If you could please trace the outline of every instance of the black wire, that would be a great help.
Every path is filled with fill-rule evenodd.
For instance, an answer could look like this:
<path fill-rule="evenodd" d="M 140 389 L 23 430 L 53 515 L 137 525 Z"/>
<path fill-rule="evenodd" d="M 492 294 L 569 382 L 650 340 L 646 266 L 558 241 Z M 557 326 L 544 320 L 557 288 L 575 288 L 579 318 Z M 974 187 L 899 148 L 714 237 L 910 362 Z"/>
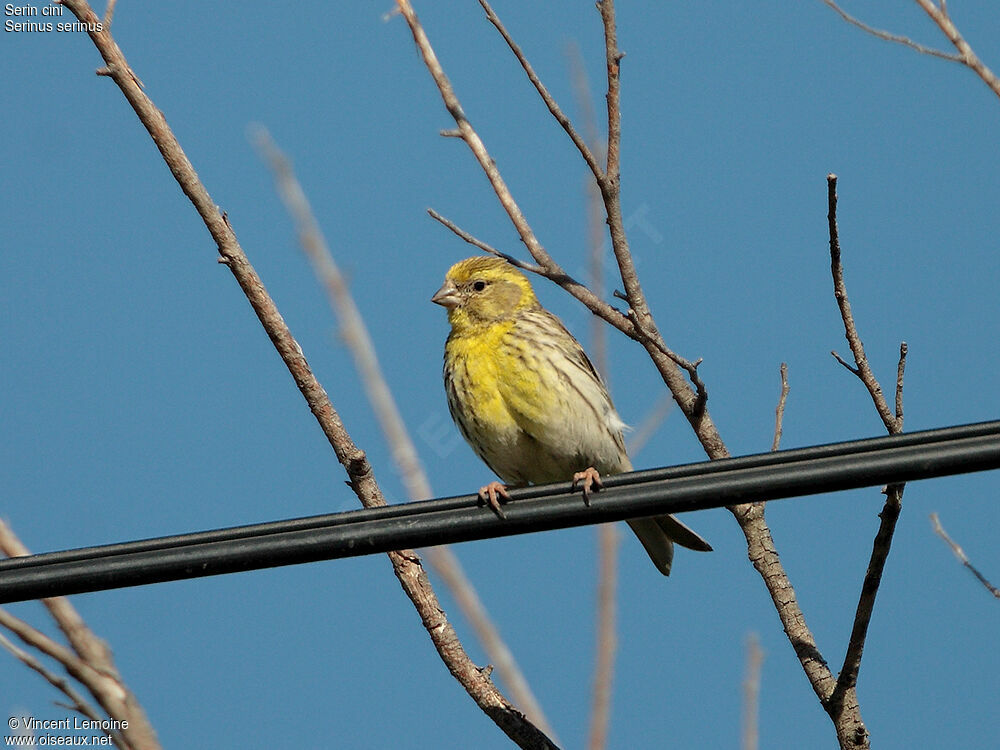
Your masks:
<path fill-rule="evenodd" d="M 671 467 L 608 477 L 603 491 L 593 496 L 589 508 L 566 483 L 512 491 L 504 520 L 497 517 L 473 495 L 448 498 L 51 553 L 0 561 L 0 603 L 137 585 L 472 540 L 715 507 L 961 473 L 1000 468 L 1000 422 L 985 423 Z"/>
<path fill-rule="evenodd" d="M 165 549 L 173 547 L 262 536 L 275 533 L 323 528 L 339 525 L 404 516 L 411 517 L 424 513 L 482 506 L 476 495 L 462 495 L 393 505 L 383 508 L 357 510 L 169 536 L 129 542 L 96 546 L 8 559 L 0 559 L 0 572 L 15 568 Z M 956 439 L 1000 434 L 1000 421 L 995 421 L 830 444 L 652 469 L 602 478 L 606 488 L 649 482 L 658 482 L 753 467 L 767 467 L 820 458 L 841 456 L 911 445 L 924 445 Z M 510 490 L 512 500 L 534 499 L 560 494 L 574 494 L 564 483 Z"/>

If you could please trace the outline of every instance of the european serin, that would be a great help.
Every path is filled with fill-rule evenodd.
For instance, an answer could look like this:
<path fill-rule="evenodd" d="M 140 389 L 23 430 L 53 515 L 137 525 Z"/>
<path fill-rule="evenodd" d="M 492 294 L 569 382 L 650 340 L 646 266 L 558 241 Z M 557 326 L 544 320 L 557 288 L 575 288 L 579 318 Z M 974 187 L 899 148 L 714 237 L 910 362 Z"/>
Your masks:
<path fill-rule="evenodd" d="M 469 445 L 509 487 L 582 479 L 585 495 L 600 475 L 632 471 L 623 440 L 624 424 L 615 410 L 608 391 L 584 351 L 558 318 L 540 305 L 526 276 L 503 259 L 484 256 L 466 259 L 452 266 L 432 301 L 447 308 L 451 330 L 445 346 L 444 377 L 450 413 Z M 669 576 L 673 554 L 673 542 L 698 551 L 712 550 L 707 542 L 669 514 L 627 521 L 660 572 Z M 480 496 L 498 509 L 498 495 L 505 496 L 505 486 L 495 482 L 480 489 Z"/>

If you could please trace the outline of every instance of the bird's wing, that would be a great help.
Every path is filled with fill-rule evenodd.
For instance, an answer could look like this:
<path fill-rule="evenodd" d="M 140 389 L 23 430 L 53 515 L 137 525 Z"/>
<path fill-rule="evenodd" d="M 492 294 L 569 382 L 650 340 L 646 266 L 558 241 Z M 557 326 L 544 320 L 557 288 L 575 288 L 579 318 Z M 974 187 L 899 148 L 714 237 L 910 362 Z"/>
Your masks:
<path fill-rule="evenodd" d="M 516 335 L 510 337 L 512 351 L 508 357 L 507 377 L 501 378 L 500 391 L 508 409 L 520 428 L 546 449 L 559 453 L 570 463 L 582 460 L 585 465 L 565 467 L 568 472 L 582 470 L 588 463 L 603 472 L 615 473 L 629 469 L 622 433 L 625 426 L 615 410 L 608 391 L 581 346 L 554 315 L 541 309 L 524 314 L 518 321 Z"/>

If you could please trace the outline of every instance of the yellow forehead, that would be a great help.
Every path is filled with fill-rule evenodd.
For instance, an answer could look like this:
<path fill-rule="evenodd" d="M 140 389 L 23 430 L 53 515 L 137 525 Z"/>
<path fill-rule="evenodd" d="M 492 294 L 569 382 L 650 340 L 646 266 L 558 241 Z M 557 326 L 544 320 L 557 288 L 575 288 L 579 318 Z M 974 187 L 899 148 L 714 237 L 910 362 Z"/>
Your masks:
<path fill-rule="evenodd" d="M 465 282 L 477 277 L 490 279 L 505 278 L 513 280 L 517 279 L 527 282 L 527 278 L 519 271 L 505 260 L 501 258 L 490 256 L 477 256 L 460 261 L 452 266 L 447 273 L 447 278 L 457 283 Z"/>

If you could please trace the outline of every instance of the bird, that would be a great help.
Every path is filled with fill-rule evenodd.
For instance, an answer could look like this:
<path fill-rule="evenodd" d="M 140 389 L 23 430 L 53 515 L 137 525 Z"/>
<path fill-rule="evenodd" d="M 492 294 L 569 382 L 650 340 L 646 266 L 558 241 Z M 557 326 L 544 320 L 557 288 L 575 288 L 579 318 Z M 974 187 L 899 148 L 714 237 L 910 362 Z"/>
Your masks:
<path fill-rule="evenodd" d="M 575 486 L 581 483 L 586 503 L 592 488 L 601 486 L 600 476 L 632 471 L 623 436 L 626 426 L 615 409 L 609 391 L 579 343 L 556 316 L 541 305 L 528 278 L 505 258 L 479 255 L 453 264 L 431 301 L 446 308 L 450 329 L 445 346 L 443 374 L 449 411 L 462 436 L 499 479 L 481 488 L 478 496 L 502 515 L 500 499 L 509 499 L 507 488 L 572 480 Z M 700 552 L 713 550 L 706 540 L 669 514 L 627 521 L 659 572 L 670 575 L 675 543 Z"/>

